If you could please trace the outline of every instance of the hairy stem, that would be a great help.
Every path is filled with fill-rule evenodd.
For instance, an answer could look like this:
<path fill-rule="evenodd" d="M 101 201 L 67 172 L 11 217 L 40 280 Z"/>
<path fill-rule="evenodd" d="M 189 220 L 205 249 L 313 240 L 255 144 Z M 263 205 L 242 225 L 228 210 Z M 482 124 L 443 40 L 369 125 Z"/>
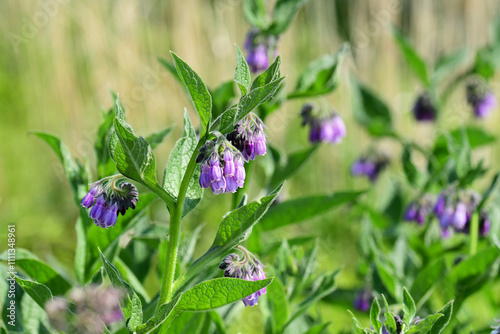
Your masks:
<path fill-rule="evenodd" d="M 199 149 L 205 140 L 200 139 L 197 146 L 192 154 L 181 183 L 176 203 L 175 204 L 170 212 L 170 222 L 169 237 L 166 256 L 164 270 L 162 278 L 160 294 L 158 306 L 169 302 L 173 296 L 173 285 L 176 265 L 178 254 L 180 235 L 180 228 L 182 216 L 183 205 L 190 181 L 197 165 L 196 158 Z"/>

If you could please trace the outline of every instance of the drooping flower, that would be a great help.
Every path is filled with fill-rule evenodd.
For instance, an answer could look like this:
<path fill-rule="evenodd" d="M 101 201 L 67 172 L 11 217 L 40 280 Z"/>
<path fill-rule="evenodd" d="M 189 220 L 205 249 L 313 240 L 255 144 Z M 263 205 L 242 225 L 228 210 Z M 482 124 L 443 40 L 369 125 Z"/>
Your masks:
<path fill-rule="evenodd" d="M 138 195 L 137 188 L 129 182 L 118 181 L 122 178 L 121 174 L 116 176 L 105 178 L 91 185 L 91 187 L 89 191 L 82 200 L 81 205 L 90 210 L 89 215 L 94 221 L 96 225 L 105 228 L 113 227 L 116 222 L 118 214 L 124 215 L 128 208 L 134 209 L 138 200 Z"/>
<path fill-rule="evenodd" d="M 374 299 L 374 297 L 373 292 L 369 289 L 365 288 L 357 292 L 354 300 L 353 305 L 354 308 L 362 312 L 367 312 L 370 308 L 371 304 Z"/>
<path fill-rule="evenodd" d="M 389 162 L 389 158 L 384 154 L 380 152 L 370 152 L 372 153 L 363 156 L 354 162 L 351 167 L 351 171 L 352 175 L 357 176 L 364 176 L 368 177 L 370 181 L 374 182 L 378 179 L 379 173 L 385 169 Z"/>
<path fill-rule="evenodd" d="M 432 212 L 433 204 L 431 199 L 428 195 L 424 195 L 417 200 L 409 204 L 406 209 L 404 215 L 404 220 L 417 222 L 419 224 L 423 224 L 427 219 Z"/>
<path fill-rule="evenodd" d="M 266 278 L 262 263 L 251 253 L 242 246 L 237 247 L 244 253 L 241 261 L 239 256 L 234 253 L 227 255 L 219 266 L 220 269 L 224 270 L 225 277 L 230 277 L 243 279 L 249 281 L 254 281 L 261 280 Z M 266 287 L 242 299 L 245 306 L 252 306 L 257 305 L 260 296 L 266 293 Z"/>
<path fill-rule="evenodd" d="M 266 70 L 268 68 L 273 56 L 276 57 L 277 49 L 276 47 L 278 36 L 273 35 L 269 35 L 261 33 L 258 29 L 250 29 L 245 40 L 244 47 L 247 53 L 246 59 L 249 66 L 252 72 L 255 73 Z"/>
<path fill-rule="evenodd" d="M 434 212 L 439 221 L 443 233 L 443 237 L 448 237 L 453 232 L 469 234 L 470 232 L 471 217 L 476 210 L 480 202 L 480 195 L 473 191 L 461 189 L 449 188 L 440 193 L 434 206 Z M 490 225 L 488 214 L 483 209 L 479 214 L 479 233 L 481 236 L 485 236 L 489 233 Z"/>
<path fill-rule="evenodd" d="M 334 112 L 325 112 L 316 108 L 313 104 L 308 103 L 303 106 L 301 113 L 302 121 L 302 125 L 308 124 L 310 127 L 309 139 L 311 143 L 329 142 L 335 144 L 340 143 L 347 134 L 347 130 L 345 124 L 340 115 Z"/>
<path fill-rule="evenodd" d="M 413 108 L 413 113 L 416 120 L 421 122 L 430 121 L 434 121 L 437 115 L 437 111 L 428 93 L 422 93 L 417 99 Z"/>
<path fill-rule="evenodd" d="M 490 115 L 492 111 L 496 108 L 498 104 L 497 99 L 484 80 L 474 79 L 468 84 L 466 89 L 467 97 L 467 102 L 472 106 L 474 113 L 477 118 L 484 118 Z"/>
<path fill-rule="evenodd" d="M 241 121 L 236 124 L 234 131 L 227 135 L 227 139 L 239 150 L 246 161 L 254 160 L 256 156 L 261 156 L 266 154 L 266 136 L 264 130 L 265 126 L 258 116 L 253 113 L 248 113 Z"/>
<path fill-rule="evenodd" d="M 232 193 L 236 192 L 238 188 L 243 188 L 245 177 L 245 171 L 243 165 L 243 158 L 241 153 L 224 137 L 219 138 L 209 142 L 200 149 L 200 154 L 197 159 L 201 162 L 201 170 L 199 183 L 202 188 L 211 188 L 214 194 L 228 193 Z"/>

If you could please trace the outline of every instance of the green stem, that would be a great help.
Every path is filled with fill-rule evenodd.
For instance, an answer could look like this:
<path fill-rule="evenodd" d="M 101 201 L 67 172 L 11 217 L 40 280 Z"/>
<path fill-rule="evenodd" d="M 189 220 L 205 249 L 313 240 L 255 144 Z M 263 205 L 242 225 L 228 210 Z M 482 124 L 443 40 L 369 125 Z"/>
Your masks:
<path fill-rule="evenodd" d="M 479 233 L 479 215 L 476 211 L 472 216 L 471 220 L 470 235 L 470 255 L 472 255 L 476 254 L 477 250 L 478 239 Z"/>
<path fill-rule="evenodd" d="M 192 154 L 181 183 L 178 195 L 177 200 L 170 213 L 169 241 L 167 247 L 167 252 L 165 260 L 164 272 L 162 278 L 160 294 L 158 306 L 169 302 L 173 296 L 173 285 L 179 245 L 180 235 L 180 228 L 182 216 L 183 205 L 190 181 L 197 165 L 196 158 L 199 148 L 203 145 L 204 140 L 200 139 L 197 146 Z"/>

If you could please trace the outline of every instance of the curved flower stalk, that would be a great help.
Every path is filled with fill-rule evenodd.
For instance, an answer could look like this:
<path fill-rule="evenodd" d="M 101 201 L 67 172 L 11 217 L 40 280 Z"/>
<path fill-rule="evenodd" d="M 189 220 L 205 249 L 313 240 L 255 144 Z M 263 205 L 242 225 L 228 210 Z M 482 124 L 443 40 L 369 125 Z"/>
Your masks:
<path fill-rule="evenodd" d="M 124 215 L 128 208 L 134 209 L 138 201 L 138 195 L 137 188 L 129 182 L 119 181 L 123 178 L 122 174 L 106 178 L 92 184 L 89 191 L 81 201 L 82 208 L 90 209 L 89 215 L 94 221 L 96 225 L 105 228 L 114 227 L 119 213 Z"/>
<path fill-rule="evenodd" d="M 210 188 L 215 195 L 223 193 L 235 193 L 238 188 L 243 188 L 246 175 L 244 163 L 266 154 L 266 136 L 264 132 L 265 126 L 258 116 L 252 113 L 250 113 L 236 124 L 234 130 L 225 136 L 217 132 L 217 138 L 205 143 L 201 148 L 196 160 L 200 165 L 201 172 L 200 174 L 199 183 L 202 188 Z"/>
<path fill-rule="evenodd" d="M 262 263 L 251 253 L 242 246 L 238 246 L 238 249 L 242 251 L 243 255 L 241 259 L 237 254 L 233 253 L 226 256 L 223 260 L 219 267 L 222 270 L 224 270 L 225 277 L 230 277 L 237 278 L 249 281 L 253 281 L 262 280 L 266 278 Z M 266 294 L 266 288 L 264 288 L 242 299 L 245 306 L 253 306 L 257 305 L 259 297 L 264 294 Z"/>

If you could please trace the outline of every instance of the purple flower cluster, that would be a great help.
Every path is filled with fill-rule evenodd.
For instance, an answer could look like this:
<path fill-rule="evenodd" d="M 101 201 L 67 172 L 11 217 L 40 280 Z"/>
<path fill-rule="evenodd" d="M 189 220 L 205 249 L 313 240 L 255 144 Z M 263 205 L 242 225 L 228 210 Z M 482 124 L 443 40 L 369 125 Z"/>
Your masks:
<path fill-rule="evenodd" d="M 224 151 L 222 159 L 215 149 L 210 158 L 202 162 L 199 183 L 202 188 L 211 188 L 214 194 L 229 193 L 234 193 L 239 188 L 243 187 L 245 178 L 246 176 L 243 164 L 243 158 L 239 152 L 227 147 Z"/>
<path fill-rule="evenodd" d="M 270 62 L 270 55 L 274 55 L 274 59 L 277 55 L 277 51 L 276 46 L 278 37 L 273 35 L 266 35 L 262 34 L 256 29 L 251 29 L 248 33 L 244 45 L 247 55 L 246 60 L 252 72 L 255 73 L 266 70 L 269 66 Z"/>
<path fill-rule="evenodd" d="M 96 225 L 104 228 L 108 228 L 114 226 L 117 220 L 118 213 L 124 215 L 127 209 L 130 208 L 135 209 L 136 204 L 138 201 L 138 193 L 136 187 L 130 183 L 126 182 L 117 183 L 118 178 L 114 177 L 110 180 L 108 177 L 91 185 L 91 187 L 89 191 L 81 201 L 81 205 L 87 209 L 90 209 L 89 215 L 94 221 Z"/>
<path fill-rule="evenodd" d="M 334 112 L 324 113 L 322 114 L 317 111 L 313 105 L 308 103 L 304 105 L 301 112 L 302 122 L 303 126 L 309 123 L 310 127 L 310 132 L 309 139 L 311 143 L 329 142 L 335 144 L 340 143 L 347 134 L 347 130 L 344 122 L 340 115 Z"/>
<path fill-rule="evenodd" d="M 425 195 L 419 199 L 409 204 L 405 211 L 404 216 L 404 220 L 417 222 L 420 225 L 424 223 L 432 213 L 433 209 L 433 203 L 430 197 Z"/>
<path fill-rule="evenodd" d="M 266 136 L 264 132 L 265 125 L 259 117 L 253 113 L 250 113 L 236 124 L 234 131 L 228 134 L 227 138 L 242 154 L 246 161 L 254 160 L 256 156 L 261 156 L 266 154 Z"/>
<path fill-rule="evenodd" d="M 428 93 L 422 93 L 417 99 L 413 108 L 413 113 L 416 120 L 421 122 L 430 121 L 434 121 L 437 115 L 437 111 Z"/>
<path fill-rule="evenodd" d="M 473 107 L 474 113 L 477 118 L 484 118 L 490 115 L 492 111 L 496 108 L 498 104 L 496 96 L 492 93 L 488 86 L 485 82 L 478 80 L 474 80 L 467 85 L 467 99 L 468 103 Z"/>
<path fill-rule="evenodd" d="M 389 158 L 385 155 L 376 151 L 374 154 L 367 155 L 362 157 L 353 163 L 351 167 L 351 171 L 352 175 L 357 176 L 364 176 L 368 177 L 370 181 L 374 182 L 378 179 L 379 173 L 385 169 L 389 162 Z"/>
<path fill-rule="evenodd" d="M 110 287 L 105 288 L 93 285 L 82 288 L 75 288 L 70 293 L 70 297 L 71 303 L 63 299 L 52 299 L 45 304 L 45 308 L 52 326 L 59 331 L 68 332 L 96 334 L 101 334 L 105 326 L 120 321 L 123 317 L 119 302 L 123 299 L 124 295 L 121 290 Z"/>
<path fill-rule="evenodd" d="M 439 194 L 433 209 L 434 213 L 439 220 L 440 226 L 442 230 L 443 237 L 447 237 L 451 235 L 452 231 L 459 233 L 464 233 L 468 234 L 470 231 L 470 223 L 473 212 L 475 211 L 479 203 L 480 197 L 477 193 L 470 191 L 460 191 L 456 192 L 451 189 L 447 189 Z M 488 235 L 490 228 L 490 221 L 487 213 L 481 210 L 479 220 L 479 232 L 482 237 Z"/>
<path fill-rule="evenodd" d="M 367 312 L 370 308 L 371 304 L 374 299 L 374 297 L 373 292 L 369 289 L 366 288 L 361 290 L 356 294 L 353 305 L 354 308 L 362 312 Z"/>
<path fill-rule="evenodd" d="M 255 114 L 250 113 L 237 123 L 234 130 L 225 136 L 220 135 L 215 139 L 207 142 L 204 146 L 200 148 L 200 153 L 197 158 L 197 162 L 201 163 L 201 171 L 199 183 L 202 188 L 211 188 L 214 194 L 229 193 L 233 193 L 244 186 L 244 182 L 246 175 L 244 163 L 255 159 L 255 156 L 266 155 L 266 136 L 264 132 L 264 124 Z"/>
<path fill-rule="evenodd" d="M 239 245 L 238 249 L 242 250 L 244 254 L 242 259 L 235 253 L 230 254 L 225 257 L 219 267 L 220 269 L 224 270 L 225 277 L 230 277 L 242 279 L 249 281 L 254 281 L 261 280 L 266 278 L 262 263 L 255 258 L 255 256 Z M 256 305 L 260 296 L 266 293 L 266 287 L 242 299 L 245 306 L 252 306 Z"/>

